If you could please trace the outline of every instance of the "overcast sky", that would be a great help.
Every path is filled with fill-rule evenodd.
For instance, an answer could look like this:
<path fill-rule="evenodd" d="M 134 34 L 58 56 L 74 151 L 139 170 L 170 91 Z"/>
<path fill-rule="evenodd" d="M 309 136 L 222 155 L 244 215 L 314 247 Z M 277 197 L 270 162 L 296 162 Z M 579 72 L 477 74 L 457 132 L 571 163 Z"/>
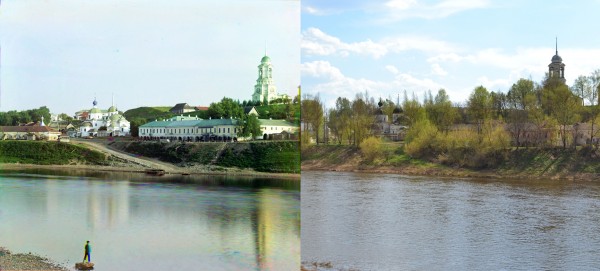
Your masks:
<path fill-rule="evenodd" d="M 329 107 L 338 96 L 354 97 L 356 92 L 368 90 L 371 96 L 396 99 L 397 95 L 406 90 L 410 97 L 413 92 L 422 100 L 424 91 L 431 90 L 434 96 L 439 88 L 444 88 L 454 102 L 464 102 L 475 87 L 481 85 L 492 91 L 506 92 L 519 78 L 530 78 L 537 82 L 541 82 L 555 52 L 555 37 L 558 36 L 558 53 L 566 64 L 565 73 L 567 84 L 571 84 L 577 76 L 590 74 L 594 69 L 600 69 L 600 21 L 596 20 L 600 5 L 600 0 L 583 1 L 457 0 L 406 0 L 340 1 L 302 0 L 302 64 L 301 68 L 303 93 L 319 94 Z"/>
<path fill-rule="evenodd" d="M 183 102 L 193 105 L 209 105 L 225 96 L 241 100 L 250 100 L 258 74 L 257 67 L 265 52 L 265 41 L 273 66 L 273 76 L 279 92 L 294 96 L 300 83 L 300 0 L 190 0 L 160 1 L 106 0 L 101 1 L 55 0 L 50 1 L 2 0 L 0 8 L 0 44 L 1 48 L 0 73 L 0 111 L 31 109 L 46 105 L 54 113 L 66 113 L 71 115 L 78 110 L 91 108 L 96 95 L 100 109 L 108 109 L 113 92 L 116 106 L 122 111 L 142 106 L 169 106 Z"/>

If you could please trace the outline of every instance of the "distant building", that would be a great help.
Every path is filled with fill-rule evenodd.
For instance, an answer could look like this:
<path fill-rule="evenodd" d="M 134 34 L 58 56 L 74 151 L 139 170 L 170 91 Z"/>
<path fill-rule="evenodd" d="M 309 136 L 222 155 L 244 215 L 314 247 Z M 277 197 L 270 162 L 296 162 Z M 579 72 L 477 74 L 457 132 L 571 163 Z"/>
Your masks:
<path fill-rule="evenodd" d="M 254 106 L 247 106 L 245 107 L 244 108 L 244 113 L 247 115 L 253 115 L 258 117 L 259 115 L 259 114 Z"/>
<path fill-rule="evenodd" d="M 191 106 L 186 103 L 179 103 L 177 104 L 169 110 L 171 113 L 178 114 L 182 114 L 186 113 L 193 112 L 196 110 L 195 108 Z"/>
<path fill-rule="evenodd" d="M 272 101 L 278 99 L 289 99 L 289 96 L 285 94 L 281 95 L 277 93 L 277 89 L 274 83 L 272 75 L 273 70 L 270 57 L 266 55 L 265 51 L 265 56 L 261 59 L 261 63 L 258 67 L 258 78 L 254 87 L 254 92 L 252 96 L 252 101 L 256 103 L 257 102 L 261 102 L 264 104 L 268 104 Z"/>
<path fill-rule="evenodd" d="M 139 137 L 143 139 L 153 140 L 166 139 L 182 141 L 237 141 L 240 127 L 237 119 L 201 119 L 197 117 L 185 116 L 177 116 L 167 120 L 155 121 L 139 126 Z M 259 119 L 262 135 L 260 138 L 267 139 L 271 138 L 276 139 L 287 136 L 297 133 L 298 127 L 284 120 L 267 120 Z M 274 134 L 284 134 L 279 136 Z"/>
<path fill-rule="evenodd" d="M 548 66 L 549 68 L 549 74 L 548 72 L 549 77 L 558 78 L 565 84 L 566 80 L 564 76 L 564 71 L 565 65 L 566 64 L 562 63 L 562 59 L 558 54 L 557 45 L 557 41 L 556 44 L 556 52 L 554 56 L 552 57 L 551 62 Z"/>
<path fill-rule="evenodd" d="M 56 141 L 60 137 L 61 133 L 46 126 L 33 125 L 35 126 L 0 126 L 0 140 L 45 140 Z"/>
<path fill-rule="evenodd" d="M 204 106 L 196 106 L 195 109 L 197 111 L 207 111 L 209 108 L 210 107 Z"/>
<path fill-rule="evenodd" d="M 88 111 L 80 111 L 76 112 L 76 117 L 78 112 L 80 116 L 86 116 L 76 135 L 81 137 L 90 136 L 125 136 L 130 134 L 130 124 L 125 117 L 120 114 L 114 104 L 106 110 L 102 110 L 98 108 L 96 99 L 93 100 L 93 108 Z"/>
<path fill-rule="evenodd" d="M 392 116 L 393 119 L 390 123 L 388 116 L 382 111 L 383 102 L 380 100 L 378 104 L 379 108 L 376 109 L 375 116 L 375 120 L 373 124 L 372 129 L 374 135 L 380 137 L 385 137 L 395 141 L 403 140 L 405 136 L 408 127 L 400 124 L 402 118 L 403 110 L 398 106 L 394 108 Z"/>

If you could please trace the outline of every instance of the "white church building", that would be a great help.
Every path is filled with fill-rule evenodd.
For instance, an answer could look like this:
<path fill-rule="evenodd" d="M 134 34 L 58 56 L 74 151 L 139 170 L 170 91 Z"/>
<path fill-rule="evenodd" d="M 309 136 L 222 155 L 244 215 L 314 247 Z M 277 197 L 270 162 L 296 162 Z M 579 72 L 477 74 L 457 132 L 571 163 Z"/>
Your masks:
<path fill-rule="evenodd" d="M 83 111 L 85 118 L 76 135 L 80 137 L 93 136 L 97 137 L 110 136 L 126 136 L 130 134 L 130 123 L 126 120 L 124 116 L 120 114 L 114 104 L 106 110 L 102 110 L 97 107 L 98 102 L 94 99 L 92 108 L 88 111 Z M 81 110 L 75 114 L 77 115 L 81 115 Z"/>

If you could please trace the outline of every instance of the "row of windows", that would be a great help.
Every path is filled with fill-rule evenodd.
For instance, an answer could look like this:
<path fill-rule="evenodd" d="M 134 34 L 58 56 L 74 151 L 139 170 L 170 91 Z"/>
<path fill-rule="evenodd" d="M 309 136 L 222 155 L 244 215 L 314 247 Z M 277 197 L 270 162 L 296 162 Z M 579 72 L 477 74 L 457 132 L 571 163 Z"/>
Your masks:
<path fill-rule="evenodd" d="M 231 133 L 231 128 L 195 128 L 197 129 L 191 128 L 155 128 L 151 129 L 148 128 L 144 129 L 140 129 L 140 133 L 175 133 L 180 134 L 185 133 L 189 134 L 190 133 L 214 133 L 212 132 L 221 133 Z M 237 128 L 234 128 L 232 132 L 237 133 Z"/>

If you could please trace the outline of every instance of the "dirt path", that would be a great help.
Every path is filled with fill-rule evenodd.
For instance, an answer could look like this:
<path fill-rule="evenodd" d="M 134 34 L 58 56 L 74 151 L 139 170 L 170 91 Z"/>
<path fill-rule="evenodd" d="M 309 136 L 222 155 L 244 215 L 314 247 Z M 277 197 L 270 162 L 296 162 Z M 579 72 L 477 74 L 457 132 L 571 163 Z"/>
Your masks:
<path fill-rule="evenodd" d="M 159 169 L 164 170 L 169 173 L 186 173 L 187 171 L 183 168 L 177 167 L 171 164 L 147 157 L 137 156 L 114 149 L 111 148 L 107 145 L 105 143 L 97 142 L 90 140 L 72 140 L 72 143 L 77 144 L 81 144 L 89 147 L 93 149 L 116 157 L 141 166 L 146 168 Z"/>

